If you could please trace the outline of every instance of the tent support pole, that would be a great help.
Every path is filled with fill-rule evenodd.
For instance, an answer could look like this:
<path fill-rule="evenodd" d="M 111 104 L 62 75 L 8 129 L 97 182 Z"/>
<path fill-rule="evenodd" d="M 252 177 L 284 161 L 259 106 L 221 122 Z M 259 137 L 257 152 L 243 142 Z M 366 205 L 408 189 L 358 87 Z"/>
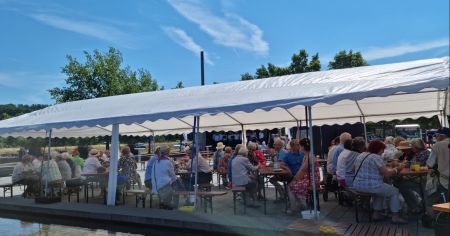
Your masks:
<path fill-rule="evenodd" d="M 247 142 L 246 137 L 246 129 L 245 131 L 244 126 L 245 125 L 241 124 L 242 136 L 242 145 L 243 145 L 245 146 Z"/>
<path fill-rule="evenodd" d="M 445 91 L 444 100 L 443 117 L 443 127 L 447 127 L 449 126 L 448 121 L 448 117 L 446 117 L 450 114 L 447 114 L 447 107 L 449 106 L 449 102 L 448 102 L 450 90 L 450 85 Z M 450 110 L 449 108 L 448 110 Z"/>
<path fill-rule="evenodd" d="M 198 176 L 199 154 L 198 136 L 199 132 L 199 126 L 200 118 L 199 116 L 195 116 L 197 121 L 195 127 L 196 131 L 195 140 L 196 138 L 195 145 L 196 145 L 195 150 L 195 157 L 193 158 L 196 158 L 195 175 L 195 190 L 194 188 L 195 198 L 194 209 L 196 209 L 197 200 L 198 186 Z"/>
<path fill-rule="evenodd" d="M 301 121 L 298 121 L 297 119 L 297 124 L 296 139 L 298 139 L 299 141 L 300 137 L 300 127 Z"/>
<path fill-rule="evenodd" d="M 308 139 L 309 137 L 310 130 L 309 123 L 308 112 L 308 108 L 309 107 L 305 106 L 305 121 L 307 125 L 307 131 L 306 133 Z"/>
<path fill-rule="evenodd" d="M 223 113 L 234 121 L 238 123 L 238 124 L 242 126 L 243 125 L 245 125 L 243 123 L 238 120 L 234 117 L 229 114 L 230 113 L 225 112 Z"/>
<path fill-rule="evenodd" d="M 311 106 L 308 106 L 307 109 L 308 122 L 310 142 L 310 153 L 309 157 L 310 157 L 309 161 L 311 165 L 311 181 L 312 185 L 313 197 L 314 213 L 315 219 L 318 219 L 317 210 L 317 193 L 315 179 L 315 171 L 314 173 L 315 167 L 315 158 L 314 151 L 313 134 L 312 117 L 311 110 Z"/>
<path fill-rule="evenodd" d="M 51 147 L 52 129 L 49 129 L 48 132 L 48 149 L 47 166 L 47 173 L 43 173 L 46 175 L 47 175 L 45 179 L 45 197 L 47 197 L 48 193 L 48 177 L 49 165 L 51 158 Z M 42 171 L 41 172 L 42 174 Z"/>
<path fill-rule="evenodd" d="M 107 204 L 108 207 L 112 207 L 115 206 L 116 197 L 117 177 L 118 166 L 119 144 L 119 124 L 113 124 L 112 128 L 111 149 L 111 155 L 109 173 L 108 183 Z"/>
<path fill-rule="evenodd" d="M 367 133 L 365 117 L 365 114 L 362 109 L 360 105 L 357 100 L 354 100 L 355 103 L 360 113 L 361 113 L 360 120 L 363 125 L 364 132 L 364 136 L 366 145 L 368 144 Z"/>
<path fill-rule="evenodd" d="M 367 132 L 366 125 L 365 117 L 363 115 L 362 117 L 361 115 L 360 120 L 363 125 L 364 133 L 364 137 L 366 145 L 368 144 Z"/>

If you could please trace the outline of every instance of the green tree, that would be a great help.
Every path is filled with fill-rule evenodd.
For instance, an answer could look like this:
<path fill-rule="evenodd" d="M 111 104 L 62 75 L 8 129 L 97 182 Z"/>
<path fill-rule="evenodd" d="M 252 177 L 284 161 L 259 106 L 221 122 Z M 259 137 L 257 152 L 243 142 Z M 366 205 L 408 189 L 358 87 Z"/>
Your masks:
<path fill-rule="evenodd" d="M 249 73 L 241 74 L 241 80 L 246 80 L 259 79 L 277 76 L 281 76 L 286 75 L 300 73 L 316 71 L 321 71 L 321 66 L 319 58 L 319 54 L 317 52 L 311 59 L 311 61 L 308 60 L 308 54 L 305 49 L 301 49 L 298 54 L 293 54 L 291 58 L 291 62 L 289 66 L 283 67 L 277 66 L 271 63 L 267 63 L 267 68 L 263 65 L 257 68 L 256 72 L 254 76 Z"/>
<path fill-rule="evenodd" d="M 152 79 L 150 72 L 141 68 L 137 72 L 130 69 L 129 65 L 122 67 L 123 60 L 122 55 L 119 51 L 111 47 L 105 54 L 95 49 L 92 55 L 86 51 L 83 52 L 86 59 L 85 63 L 80 63 L 77 59 L 70 55 L 65 56 L 68 61 L 67 65 L 62 68 L 62 72 L 67 75 L 66 82 L 67 86 L 61 88 L 57 87 L 49 90 L 50 96 L 59 103 L 108 96 L 141 92 L 154 91 L 158 89 L 157 81 Z"/>
<path fill-rule="evenodd" d="M 247 72 L 248 73 L 241 74 L 241 79 L 242 81 L 249 80 L 253 80 L 254 78 L 252 74 L 251 76 L 251 74 Z"/>
<path fill-rule="evenodd" d="M 356 67 L 365 66 L 369 65 L 365 60 L 359 51 L 354 53 L 350 49 L 348 53 L 344 50 L 341 51 L 340 51 L 335 55 L 334 60 L 329 62 L 329 66 L 328 64 L 329 69 L 336 69 L 349 68 Z"/>
<path fill-rule="evenodd" d="M 183 82 L 182 81 L 178 81 L 176 85 L 173 89 L 179 89 L 184 88 Z"/>

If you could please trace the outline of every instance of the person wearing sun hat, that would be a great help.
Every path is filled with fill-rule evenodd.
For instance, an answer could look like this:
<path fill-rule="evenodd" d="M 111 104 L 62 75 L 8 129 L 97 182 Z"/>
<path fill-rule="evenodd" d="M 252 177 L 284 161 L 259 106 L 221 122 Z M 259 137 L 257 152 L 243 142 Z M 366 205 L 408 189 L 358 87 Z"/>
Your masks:
<path fill-rule="evenodd" d="M 225 148 L 224 144 L 222 142 L 218 142 L 216 148 L 216 152 L 215 150 L 213 157 L 214 155 L 214 163 L 213 168 L 216 172 L 217 171 L 219 162 L 221 161 L 219 160 L 223 157 L 224 153 L 223 149 Z"/>
<path fill-rule="evenodd" d="M 104 166 L 103 168 L 98 158 L 98 155 L 99 153 L 97 149 L 92 149 L 89 151 L 89 155 L 87 159 L 85 160 L 83 168 L 83 174 L 95 174 L 99 172 L 100 171 L 104 171 Z"/>
<path fill-rule="evenodd" d="M 395 159 L 397 159 L 401 161 L 406 160 L 404 161 L 409 161 L 414 157 L 414 153 L 412 152 L 412 148 L 410 143 L 407 141 L 401 141 L 397 147 L 396 147 L 398 151 L 399 152 L 395 153 Z"/>

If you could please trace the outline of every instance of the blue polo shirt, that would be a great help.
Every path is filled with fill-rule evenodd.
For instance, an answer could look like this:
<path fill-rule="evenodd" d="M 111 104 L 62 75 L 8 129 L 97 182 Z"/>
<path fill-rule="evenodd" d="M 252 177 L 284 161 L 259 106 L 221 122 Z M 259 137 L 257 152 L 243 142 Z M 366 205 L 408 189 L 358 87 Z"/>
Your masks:
<path fill-rule="evenodd" d="M 282 161 L 288 166 L 292 173 L 292 175 L 295 175 L 298 171 L 300 168 L 304 158 L 304 154 L 303 152 L 297 153 L 289 152 L 281 159 L 280 160 Z"/>

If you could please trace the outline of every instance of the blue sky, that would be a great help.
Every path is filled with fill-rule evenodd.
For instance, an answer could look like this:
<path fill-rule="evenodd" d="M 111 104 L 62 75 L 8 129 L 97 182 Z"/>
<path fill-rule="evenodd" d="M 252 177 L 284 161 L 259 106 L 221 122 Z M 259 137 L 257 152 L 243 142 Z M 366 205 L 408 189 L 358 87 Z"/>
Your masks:
<path fill-rule="evenodd" d="M 240 74 L 247 72 L 254 73 L 256 68 L 268 62 L 284 66 L 289 64 L 291 55 L 304 47 L 310 54 L 319 53 L 323 70 L 338 50 L 351 49 L 361 52 L 370 64 L 380 64 L 419 59 L 448 56 L 449 52 L 449 0 L 420 1 L 416 0 L 400 1 L 317 0 L 313 1 L 276 0 L 208 0 L 153 0 L 134 0 L 126 1 L 112 0 L 42 1 L 0 0 L 0 103 L 20 103 L 27 104 L 38 103 L 53 104 L 47 89 L 64 85 L 64 77 L 60 70 L 67 62 L 65 57 L 68 53 L 83 61 L 82 50 L 92 52 L 95 48 L 105 52 L 111 45 L 122 52 L 125 64 L 129 64 L 132 69 L 144 68 L 149 70 L 158 83 L 168 88 L 174 87 L 178 81 L 183 81 L 186 86 L 197 86 L 200 82 L 199 50 L 204 50 L 207 54 L 205 69 L 206 83 L 235 81 L 240 79 Z"/>

